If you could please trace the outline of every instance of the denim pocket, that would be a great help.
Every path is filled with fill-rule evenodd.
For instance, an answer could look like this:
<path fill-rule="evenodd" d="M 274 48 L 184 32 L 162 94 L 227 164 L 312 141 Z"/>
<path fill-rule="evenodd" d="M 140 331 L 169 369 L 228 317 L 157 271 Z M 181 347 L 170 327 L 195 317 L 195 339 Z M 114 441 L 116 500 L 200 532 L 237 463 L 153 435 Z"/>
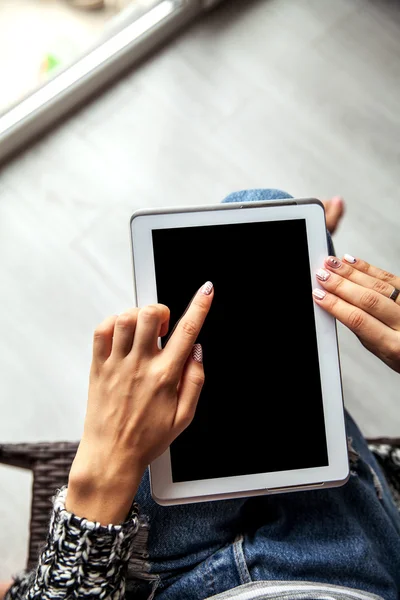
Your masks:
<path fill-rule="evenodd" d="M 242 584 L 250 583 L 252 581 L 246 562 L 243 550 L 243 535 L 238 535 L 233 544 L 234 558 L 236 565 L 240 578 Z"/>

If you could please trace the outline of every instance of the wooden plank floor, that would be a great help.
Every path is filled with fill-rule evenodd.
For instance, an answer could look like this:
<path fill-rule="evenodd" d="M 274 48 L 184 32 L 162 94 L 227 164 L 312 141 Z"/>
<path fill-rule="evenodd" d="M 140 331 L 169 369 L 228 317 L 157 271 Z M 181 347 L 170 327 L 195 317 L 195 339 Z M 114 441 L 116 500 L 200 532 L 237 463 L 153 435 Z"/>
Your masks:
<path fill-rule="evenodd" d="M 136 208 L 218 202 L 231 191 L 251 187 L 280 187 L 299 197 L 344 195 L 348 211 L 336 237 L 337 252 L 353 254 L 400 274 L 400 165 L 400 7 L 397 2 L 364 0 L 231 1 L 197 23 L 93 103 L 3 169 L 0 175 L 1 330 L 0 441 L 79 439 L 84 416 L 92 330 L 106 315 L 120 312 L 132 304 L 132 283 L 129 240 L 129 217 Z M 400 434 L 399 377 L 368 354 L 351 334 L 339 328 L 346 404 L 366 434 Z M 29 475 L 0 467 L 0 578 L 24 566 L 29 506 Z"/>

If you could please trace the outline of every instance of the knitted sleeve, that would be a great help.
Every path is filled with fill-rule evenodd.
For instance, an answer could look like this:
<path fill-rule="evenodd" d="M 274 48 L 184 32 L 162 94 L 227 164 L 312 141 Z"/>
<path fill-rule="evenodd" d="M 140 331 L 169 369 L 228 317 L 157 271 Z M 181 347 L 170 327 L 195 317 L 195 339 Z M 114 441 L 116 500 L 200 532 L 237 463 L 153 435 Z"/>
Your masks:
<path fill-rule="evenodd" d="M 111 598 L 115 600 L 123 600 L 125 593 L 125 580 L 127 565 L 132 552 L 132 543 L 139 528 L 137 505 L 133 505 L 126 522 L 121 525 L 102 526 L 98 523 L 90 522 L 66 511 L 65 504 L 67 488 L 63 487 L 54 498 L 54 508 L 51 518 L 47 543 L 41 554 L 36 571 L 19 575 L 14 579 L 14 583 L 5 596 L 5 600 L 61 600 L 65 598 L 87 598 L 96 599 Z"/>

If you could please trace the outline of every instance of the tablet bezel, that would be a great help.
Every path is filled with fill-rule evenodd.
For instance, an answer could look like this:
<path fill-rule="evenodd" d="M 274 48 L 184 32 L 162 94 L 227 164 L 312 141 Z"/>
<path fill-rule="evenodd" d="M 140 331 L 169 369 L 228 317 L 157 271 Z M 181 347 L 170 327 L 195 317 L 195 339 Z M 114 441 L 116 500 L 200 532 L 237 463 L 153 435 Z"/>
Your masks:
<path fill-rule="evenodd" d="M 328 456 L 328 466 L 304 469 L 247 475 L 174 483 L 172 477 L 169 449 L 150 465 L 151 492 L 155 501 L 162 505 L 179 504 L 325 487 L 343 485 L 349 477 L 349 469 L 336 324 L 335 320 L 314 303 L 314 309 Z M 312 287 L 320 287 L 314 273 L 323 263 L 328 251 L 324 209 L 322 203 L 314 199 L 292 199 L 287 201 L 273 202 L 232 203 L 201 206 L 164 208 L 138 211 L 132 215 L 130 226 L 136 304 L 140 306 L 157 302 L 157 294 L 152 237 L 152 229 L 202 226 L 235 223 L 300 219 L 306 220 Z"/>

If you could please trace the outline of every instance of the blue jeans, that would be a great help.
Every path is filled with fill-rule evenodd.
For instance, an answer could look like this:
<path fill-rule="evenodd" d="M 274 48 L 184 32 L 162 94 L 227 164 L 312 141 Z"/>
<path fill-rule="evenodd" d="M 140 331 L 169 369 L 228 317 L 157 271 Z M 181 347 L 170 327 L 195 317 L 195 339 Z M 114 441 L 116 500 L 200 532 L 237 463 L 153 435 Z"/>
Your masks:
<path fill-rule="evenodd" d="M 346 414 L 347 433 L 351 443 L 351 475 L 349 481 L 340 488 L 167 507 L 161 507 L 152 500 L 146 472 L 136 498 L 146 519 L 142 528 L 142 545 L 129 568 L 127 591 L 135 590 L 135 598 L 156 598 L 160 600 L 200 600 L 252 581 L 308 581 L 348 586 L 380 595 L 387 600 L 398 600 L 400 588 L 400 519 L 383 475 L 366 442 L 350 415 Z M 291 197 L 280 190 L 253 190 L 231 194 L 224 202 L 241 202 Z M 330 253 L 335 253 L 329 235 Z"/>

